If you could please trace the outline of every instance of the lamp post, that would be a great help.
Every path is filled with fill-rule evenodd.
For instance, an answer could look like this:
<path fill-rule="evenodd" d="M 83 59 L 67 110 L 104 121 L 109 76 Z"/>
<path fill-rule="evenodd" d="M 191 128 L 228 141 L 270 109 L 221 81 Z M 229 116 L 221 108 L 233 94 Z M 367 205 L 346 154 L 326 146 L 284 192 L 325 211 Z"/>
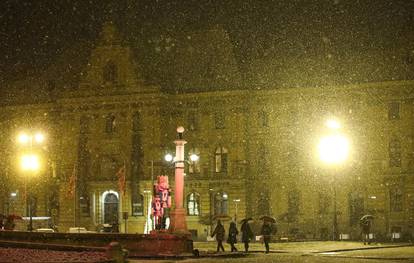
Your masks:
<path fill-rule="evenodd" d="M 343 135 L 338 132 L 341 126 L 340 123 L 334 120 L 328 120 L 326 124 L 329 129 L 329 134 L 321 138 L 319 144 L 319 156 L 322 162 L 328 165 L 336 167 L 341 164 L 347 159 L 349 150 L 349 143 L 347 138 Z M 332 185 L 333 189 L 333 214 L 332 239 L 337 241 L 338 233 L 337 210 L 336 175 L 337 171 L 338 170 L 334 170 L 332 179 L 333 179 Z"/>
<path fill-rule="evenodd" d="M 38 156 L 34 154 L 26 154 L 22 156 L 21 161 L 21 167 L 23 171 L 31 172 L 34 173 L 38 171 L 40 167 L 40 164 Z M 26 203 L 28 204 L 29 212 L 29 231 L 33 231 L 33 216 L 32 209 L 33 211 L 32 202 L 33 200 L 31 194 L 26 194 Z M 25 184 L 25 187 L 27 187 L 27 184 Z M 29 198 L 27 197 L 30 196 Z"/>
<path fill-rule="evenodd" d="M 185 210 L 183 206 L 184 182 L 184 146 L 187 142 L 183 138 L 184 128 L 180 126 L 177 128 L 177 132 L 178 138 L 174 142 L 176 146 L 175 167 L 175 190 L 174 194 L 175 206 L 171 214 L 171 223 L 170 227 L 172 232 L 175 232 L 188 234 L 187 226 L 186 221 L 185 214 Z"/>
<path fill-rule="evenodd" d="M 17 140 L 20 145 L 25 147 L 25 153 L 21 157 L 21 169 L 25 172 L 29 174 L 34 174 L 39 171 L 40 167 L 40 159 L 38 155 L 34 153 L 33 148 L 34 144 L 40 145 L 44 143 L 45 138 L 44 134 L 40 132 L 34 133 L 19 133 Z M 33 200 L 32 197 L 31 192 L 26 194 L 26 203 L 28 204 L 29 214 L 29 231 L 33 231 L 33 209 L 32 204 Z M 25 179 L 25 187 L 27 190 L 27 184 Z"/>

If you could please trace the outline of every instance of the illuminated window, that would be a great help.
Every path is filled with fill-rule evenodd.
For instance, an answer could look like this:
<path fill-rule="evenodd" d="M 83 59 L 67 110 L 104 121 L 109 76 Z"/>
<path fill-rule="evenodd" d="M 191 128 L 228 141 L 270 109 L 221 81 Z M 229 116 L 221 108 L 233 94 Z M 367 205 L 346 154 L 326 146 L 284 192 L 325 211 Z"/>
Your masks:
<path fill-rule="evenodd" d="M 200 198 L 199 194 L 192 192 L 194 193 L 190 193 L 187 197 L 187 214 L 193 216 L 199 215 L 200 213 L 199 206 L 200 208 Z"/>
<path fill-rule="evenodd" d="M 222 147 L 217 147 L 215 153 L 215 171 L 216 173 L 227 172 L 228 155 L 228 151 L 226 148 Z"/>
<path fill-rule="evenodd" d="M 217 215 L 223 216 L 228 214 L 228 197 L 227 193 L 223 192 L 219 192 L 215 194 L 214 199 L 214 214 Z"/>
<path fill-rule="evenodd" d="M 136 196 L 132 198 L 132 216 L 141 216 L 143 215 L 144 207 L 143 201 L 144 199 L 143 195 L 136 195 Z"/>

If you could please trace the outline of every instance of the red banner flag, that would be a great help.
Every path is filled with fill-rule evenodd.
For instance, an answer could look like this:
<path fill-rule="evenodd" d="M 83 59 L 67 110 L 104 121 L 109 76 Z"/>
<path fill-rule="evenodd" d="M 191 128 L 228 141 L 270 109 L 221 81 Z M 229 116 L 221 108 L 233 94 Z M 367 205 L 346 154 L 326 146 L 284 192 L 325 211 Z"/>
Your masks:
<path fill-rule="evenodd" d="M 76 165 L 74 165 L 73 170 L 71 176 L 70 176 L 68 181 L 67 196 L 71 198 L 73 198 L 75 196 L 76 186 L 77 173 L 76 169 Z"/>
<path fill-rule="evenodd" d="M 120 193 L 122 193 L 122 195 L 125 195 L 126 179 L 126 170 L 125 163 L 119 170 L 116 175 L 117 175 L 118 181 L 118 185 Z"/>

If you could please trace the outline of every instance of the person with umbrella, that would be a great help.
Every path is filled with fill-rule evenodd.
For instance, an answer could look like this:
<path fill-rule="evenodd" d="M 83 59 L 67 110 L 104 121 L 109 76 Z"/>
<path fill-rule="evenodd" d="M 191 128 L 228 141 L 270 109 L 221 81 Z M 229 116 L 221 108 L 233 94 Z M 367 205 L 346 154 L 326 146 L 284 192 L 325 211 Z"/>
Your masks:
<path fill-rule="evenodd" d="M 261 234 L 263 237 L 263 241 L 265 245 L 266 253 L 269 253 L 269 243 L 271 239 L 271 237 L 273 233 L 273 229 L 272 224 L 276 223 L 276 220 L 273 218 L 268 216 L 264 216 L 259 219 L 263 220 L 263 224 L 261 230 Z"/>
<path fill-rule="evenodd" d="M 221 222 L 222 221 L 218 220 L 217 223 L 216 227 L 211 236 L 212 237 L 216 236 L 217 246 L 217 252 L 219 252 L 220 248 L 224 253 L 224 248 L 222 242 L 224 239 L 225 235 L 225 231 L 224 227 Z"/>
<path fill-rule="evenodd" d="M 360 220 L 361 233 L 363 242 L 364 242 L 364 246 L 366 244 L 370 245 L 370 240 L 369 235 L 371 231 L 373 216 L 371 215 L 364 215 Z"/>
<path fill-rule="evenodd" d="M 229 232 L 227 241 L 231 246 L 231 252 L 237 252 L 237 250 L 234 244 L 237 243 L 237 239 L 238 231 L 235 222 L 231 222 L 229 228 Z"/>
<path fill-rule="evenodd" d="M 253 237 L 253 233 L 249 224 L 248 221 L 252 220 L 252 218 L 246 218 L 241 221 L 242 226 L 241 224 L 242 242 L 244 243 L 245 251 L 246 252 L 248 252 L 249 247 L 249 243 L 250 241 Z"/>

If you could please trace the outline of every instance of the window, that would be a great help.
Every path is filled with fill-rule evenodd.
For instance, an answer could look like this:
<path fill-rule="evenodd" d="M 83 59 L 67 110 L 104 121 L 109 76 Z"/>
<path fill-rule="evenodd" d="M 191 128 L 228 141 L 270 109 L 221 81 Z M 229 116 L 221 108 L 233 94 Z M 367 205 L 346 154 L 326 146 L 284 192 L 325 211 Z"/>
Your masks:
<path fill-rule="evenodd" d="M 299 213 L 299 191 L 295 190 L 293 190 L 288 192 L 288 220 L 289 222 L 293 222 L 297 221 L 297 217 Z"/>
<path fill-rule="evenodd" d="M 349 207 L 350 225 L 352 226 L 358 224 L 360 219 L 364 214 L 364 199 L 363 194 L 354 192 L 349 194 Z"/>
<path fill-rule="evenodd" d="M 266 147 L 264 144 L 260 144 L 258 149 L 257 156 L 258 171 L 261 173 L 266 173 L 268 170 L 268 152 Z"/>
<path fill-rule="evenodd" d="M 199 194 L 192 192 L 194 193 L 190 193 L 187 197 L 187 214 L 192 216 L 196 216 L 200 214 L 200 209 L 199 211 L 200 203 L 200 198 Z"/>
<path fill-rule="evenodd" d="M 198 161 L 190 161 L 188 168 L 188 172 L 191 174 L 196 173 L 200 173 L 201 168 L 200 167 L 200 162 Z M 194 154 L 198 156 L 200 156 L 200 153 L 198 149 L 196 148 L 191 148 L 189 151 L 189 156 L 193 155 Z"/>
<path fill-rule="evenodd" d="M 223 192 L 219 192 L 215 194 L 214 199 L 214 214 L 216 215 L 220 215 L 220 216 L 229 214 L 228 213 L 228 197 L 227 193 Z"/>
<path fill-rule="evenodd" d="M 188 116 L 188 124 L 189 130 L 193 131 L 196 130 L 197 130 L 198 126 L 198 120 L 197 122 L 196 112 L 190 112 Z"/>
<path fill-rule="evenodd" d="M 257 210 L 258 208 L 258 214 L 263 215 L 270 215 L 270 206 L 269 197 L 269 193 L 267 190 L 263 190 L 263 191 L 259 193 Z"/>
<path fill-rule="evenodd" d="M 263 110 L 261 110 L 260 112 L 259 110 L 258 117 L 258 123 L 260 127 L 268 127 L 268 113 Z"/>
<path fill-rule="evenodd" d="M 116 128 L 116 120 L 115 116 L 111 115 L 107 116 L 106 119 L 105 132 L 109 134 L 112 133 L 114 133 Z"/>
<path fill-rule="evenodd" d="M 79 203 L 81 214 L 83 216 L 89 216 L 90 214 L 90 202 L 89 197 L 85 196 L 80 196 Z"/>
<path fill-rule="evenodd" d="M 225 127 L 225 118 L 224 113 L 220 112 L 216 113 L 215 113 L 214 117 L 215 127 L 217 129 L 224 129 Z"/>
<path fill-rule="evenodd" d="M 228 152 L 226 148 L 222 147 L 217 147 L 215 153 L 215 172 L 218 173 L 223 172 L 227 172 L 227 162 L 228 162 L 227 158 Z"/>
<path fill-rule="evenodd" d="M 398 102 L 390 102 L 388 105 L 388 116 L 389 120 L 393 120 L 400 119 L 400 103 Z"/>
<path fill-rule="evenodd" d="M 397 188 L 393 188 L 395 189 L 390 189 L 390 208 L 391 212 L 401 212 L 403 209 L 403 195 L 401 190 Z"/>
<path fill-rule="evenodd" d="M 137 132 L 141 130 L 142 130 L 141 125 L 141 116 L 139 112 L 135 112 L 133 115 L 132 120 L 133 128 L 132 126 L 133 132 Z"/>
<path fill-rule="evenodd" d="M 390 167 L 401 167 L 401 146 L 400 142 L 397 138 L 393 138 L 389 143 L 389 163 Z"/>
<path fill-rule="evenodd" d="M 144 209 L 143 205 L 143 201 L 144 199 L 143 195 L 137 195 L 132 198 L 132 216 L 142 216 L 143 214 Z"/>
<path fill-rule="evenodd" d="M 104 83 L 115 83 L 117 80 L 117 66 L 111 61 L 110 61 L 104 66 L 103 71 L 103 79 Z"/>
<path fill-rule="evenodd" d="M 319 214 L 327 214 L 329 212 L 330 202 L 331 202 L 330 197 L 329 195 L 323 192 L 320 192 L 318 196 L 319 198 Z"/>

